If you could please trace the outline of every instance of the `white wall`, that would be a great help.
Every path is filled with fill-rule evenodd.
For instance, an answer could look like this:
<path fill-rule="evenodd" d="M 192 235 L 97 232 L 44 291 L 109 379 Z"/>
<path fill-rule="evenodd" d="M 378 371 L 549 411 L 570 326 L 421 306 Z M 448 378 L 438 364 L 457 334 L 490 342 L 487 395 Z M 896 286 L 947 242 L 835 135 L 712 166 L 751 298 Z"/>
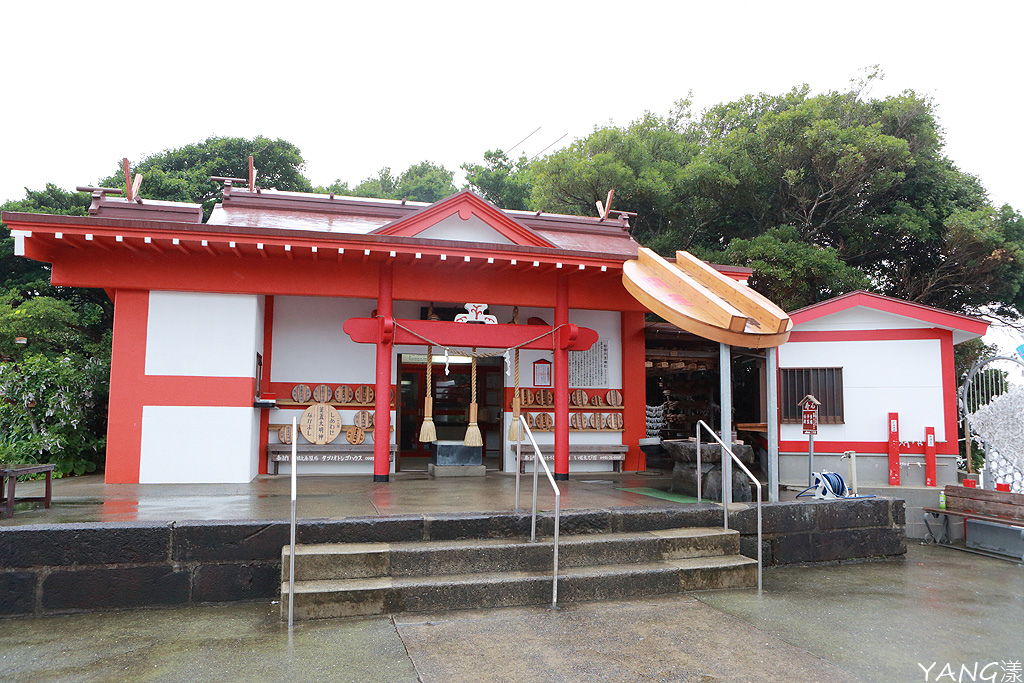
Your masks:
<path fill-rule="evenodd" d="M 140 483 L 247 483 L 255 477 L 258 471 L 258 462 L 254 455 L 258 447 L 259 411 L 249 407 L 226 407 L 144 406 L 143 411 L 142 436 L 142 450 L 140 464 Z"/>
<path fill-rule="evenodd" d="M 192 377 L 255 378 L 256 353 L 262 351 L 264 300 L 262 296 L 155 291 L 150 293 L 147 329 L 145 370 L 147 375 Z M 258 473 L 259 412 L 249 406 L 143 406 L 140 483 L 235 483 L 251 481 Z"/>
<path fill-rule="evenodd" d="M 779 349 L 779 368 L 819 367 L 843 367 L 845 423 L 840 425 L 820 424 L 816 441 L 888 441 L 887 416 L 889 412 L 899 412 L 901 441 L 923 441 L 925 426 L 935 427 L 936 441 L 946 441 L 940 341 L 936 339 L 919 340 L 788 342 Z M 781 430 L 781 440 L 806 440 L 800 424 L 783 424 Z"/>
<path fill-rule="evenodd" d="M 437 239 L 459 241 L 500 244 L 512 244 L 513 242 L 492 228 L 474 214 L 464 222 L 457 213 L 416 234 L 417 238 Z"/>
<path fill-rule="evenodd" d="M 934 325 L 916 319 L 863 306 L 857 306 L 799 324 L 796 329 L 803 331 L 838 331 L 861 330 L 899 329 L 915 329 L 930 328 Z"/>
<path fill-rule="evenodd" d="M 146 375 L 163 375 L 219 377 L 254 377 L 255 353 L 262 348 L 262 318 L 259 296 L 249 295 L 152 291 L 150 295 L 147 332 Z"/>

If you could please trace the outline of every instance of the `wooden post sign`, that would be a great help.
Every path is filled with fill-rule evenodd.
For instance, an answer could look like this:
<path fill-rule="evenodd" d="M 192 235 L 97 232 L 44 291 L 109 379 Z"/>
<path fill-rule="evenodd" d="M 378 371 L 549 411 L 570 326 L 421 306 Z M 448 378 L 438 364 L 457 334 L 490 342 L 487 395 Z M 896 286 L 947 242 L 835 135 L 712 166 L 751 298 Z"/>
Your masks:
<path fill-rule="evenodd" d="M 820 403 L 813 395 L 808 394 L 798 404 L 802 412 L 802 419 L 803 433 L 808 435 L 809 439 L 808 454 L 809 454 L 808 467 L 808 486 L 813 486 L 814 435 L 815 437 L 818 427 L 818 410 Z"/>
<path fill-rule="evenodd" d="M 818 409 L 820 402 L 811 395 L 806 395 L 799 404 L 802 412 L 802 425 L 804 434 L 815 435 L 818 429 Z"/>

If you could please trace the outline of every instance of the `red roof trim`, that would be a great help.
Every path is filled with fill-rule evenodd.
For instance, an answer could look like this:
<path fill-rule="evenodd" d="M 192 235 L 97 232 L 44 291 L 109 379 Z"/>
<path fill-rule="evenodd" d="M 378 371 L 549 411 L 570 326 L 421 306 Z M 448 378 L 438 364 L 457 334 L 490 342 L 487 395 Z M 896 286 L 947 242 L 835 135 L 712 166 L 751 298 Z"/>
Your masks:
<path fill-rule="evenodd" d="M 465 190 L 425 208 L 412 215 L 387 224 L 368 234 L 413 237 L 443 220 L 457 213 L 463 221 L 475 215 L 497 232 L 517 245 L 554 248 L 554 244 L 539 235 L 492 204 L 481 198 L 469 190 Z"/>
<path fill-rule="evenodd" d="M 952 328 L 979 335 L 984 335 L 989 327 L 989 322 L 979 318 L 950 312 L 920 304 L 859 290 L 842 295 L 820 303 L 811 305 L 790 313 L 790 317 L 796 325 L 856 307 L 861 306 L 914 319 L 943 327 Z"/>

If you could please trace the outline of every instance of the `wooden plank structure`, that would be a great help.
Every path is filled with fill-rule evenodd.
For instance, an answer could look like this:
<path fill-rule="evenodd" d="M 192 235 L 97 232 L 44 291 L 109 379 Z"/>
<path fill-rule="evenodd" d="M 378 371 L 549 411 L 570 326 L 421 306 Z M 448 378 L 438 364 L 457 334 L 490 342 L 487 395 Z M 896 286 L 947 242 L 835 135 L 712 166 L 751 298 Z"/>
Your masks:
<path fill-rule="evenodd" d="M 721 343 L 751 348 L 775 347 L 787 341 L 792 323 L 784 311 L 761 295 L 723 275 L 687 252 L 678 250 L 674 265 L 649 249 L 639 248 L 637 259 L 623 263 L 622 281 L 626 289 L 648 309 L 681 329 Z"/>

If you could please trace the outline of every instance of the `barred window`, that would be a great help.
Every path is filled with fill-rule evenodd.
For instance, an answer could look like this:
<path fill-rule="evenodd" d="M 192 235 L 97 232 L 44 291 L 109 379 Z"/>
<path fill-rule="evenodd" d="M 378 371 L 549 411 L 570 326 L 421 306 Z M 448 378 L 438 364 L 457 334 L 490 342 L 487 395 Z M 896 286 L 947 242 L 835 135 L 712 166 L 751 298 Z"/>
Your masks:
<path fill-rule="evenodd" d="M 820 402 L 819 411 L 819 424 L 840 424 L 844 423 L 842 368 L 780 368 L 780 405 L 783 424 L 801 423 L 801 409 L 798 404 L 806 395 L 811 394 Z"/>

